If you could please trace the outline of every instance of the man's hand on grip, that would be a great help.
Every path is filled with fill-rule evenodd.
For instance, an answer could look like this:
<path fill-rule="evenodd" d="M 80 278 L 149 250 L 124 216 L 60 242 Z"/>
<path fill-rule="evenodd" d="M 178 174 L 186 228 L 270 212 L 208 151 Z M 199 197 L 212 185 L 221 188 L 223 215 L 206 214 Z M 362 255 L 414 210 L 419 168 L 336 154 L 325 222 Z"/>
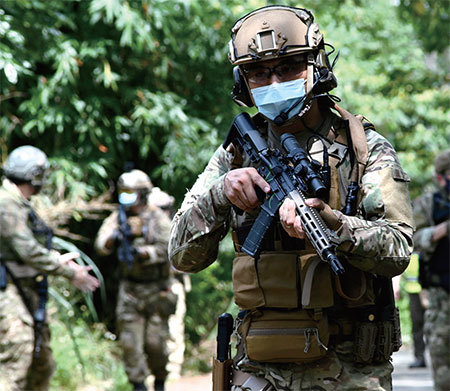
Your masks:
<path fill-rule="evenodd" d="M 254 186 L 258 186 L 264 193 L 268 194 L 270 191 L 270 186 L 261 176 L 256 169 L 252 167 L 247 168 L 243 168 L 232 170 L 226 175 L 225 179 L 224 188 L 226 197 L 230 200 L 230 202 L 242 210 L 248 212 L 255 208 L 261 204 Z"/>

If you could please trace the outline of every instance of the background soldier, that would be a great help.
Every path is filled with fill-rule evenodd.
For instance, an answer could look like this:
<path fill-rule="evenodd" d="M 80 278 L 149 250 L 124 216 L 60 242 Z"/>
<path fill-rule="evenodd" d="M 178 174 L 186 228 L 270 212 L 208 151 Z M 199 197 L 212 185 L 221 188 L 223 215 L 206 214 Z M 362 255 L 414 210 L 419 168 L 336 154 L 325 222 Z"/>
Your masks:
<path fill-rule="evenodd" d="M 177 295 L 177 303 L 175 313 L 169 316 L 169 331 L 170 337 L 167 343 L 169 354 L 169 361 L 167 367 L 170 378 L 177 379 L 181 377 L 182 367 L 184 361 L 185 341 L 185 325 L 186 303 L 186 292 L 190 292 L 190 279 L 188 274 L 184 273 L 180 273 L 175 271 L 171 286 L 171 291 Z M 148 204 L 157 206 L 162 209 L 170 219 L 173 217 L 174 211 L 173 206 L 175 201 L 174 197 L 161 190 L 159 187 L 153 187 L 148 198 Z"/>
<path fill-rule="evenodd" d="M 437 391 L 448 390 L 450 382 L 450 323 L 449 308 L 450 304 L 449 291 L 449 279 L 450 239 L 449 235 L 450 215 L 450 150 L 446 150 L 436 156 L 434 164 L 437 189 L 433 192 L 428 192 L 414 201 L 413 205 L 416 230 L 414 237 L 415 250 L 420 251 L 423 258 L 425 275 L 422 279 L 429 289 L 429 306 L 425 314 L 425 333 L 432 363 L 434 384 Z"/>
<path fill-rule="evenodd" d="M 397 276 L 393 279 L 394 287 L 394 295 L 396 300 L 400 299 L 402 290 L 407 293 L 409 301 L 409 311 L 411 320 L 413 339 L 413 351 L 415 359 L 409 366 L 409 368 L 421 368 L 426 367 L 425 354 L 425 345 L 423 328 L 424 326 L 424 316 L 427 305 L 428 297 L 428 292 L 422 289 L 419 279 L 419 254 L 416 252 L 411 256 L 409 265 L 401 276 Z"/>
<path fill-rule="evenodd" d="M 30 205 L 30 198 L 39 192 L 44 183 L 45 174 L 49 166 L 46 156 L 41 150 L 31 146 L 22 146 L 12 151 L 3 165 L 4 177 L 0 192 L 0 370 L 2 381 L 6 381 L 6 391 L 39 391 L 48 389 L 51 376 L 55 367 L 50 346 L 50 333 L 45 314 L 45 306 L 47 298 L 47 274 L 64 276 L 76 287 L 84 292 L 93 291 L 99 286 L 98 280 L 88 274 L 90 267 L 80 266 L 72 260 L 80 256 L 74 252 L 63 254 L 51 249 L 52 232 L 36 214 Z"/>
<path fill-rule="evenodd" d="M 116 313 L 120 344 L 122 348 L 126 373 L 135 390 L 147 390 L 144 383 L 150 368 L 155 378 L 155 390 L 164 390 L 164 384 L 168 373 L 166 367 L 168 360 L 167 342 L 168 336 L 168 317 L 175 311 L 176 297 L 171 291 L 171 273 L 167 253 L 167 249 L 170 226 L 170 219 L 163 210 L 147 203 L 148 195 L 153 186 L 148 175 L 138 169 L 121 174 L 118 181 L 119 210 L 112 213 L 103 223 L 96 238 L 95 247 L 100 254 L 108 255 L 116 248 L 121 270 L 121 275 Z"/>
<path fill-rule="evenodd" d="M 336 232 L 339 258 L 346 273 L 336 278 L 327 263 L 321 261 L 304 232 L 297 203 L 286 197 L 261 243 L 260 253 L 253 258 L 242 250 L 247 235 L 259 213 L 260 198 L 257 193 L 271 193 L 269 182 L 280 173 L 272 170 L 265 179 L 259 174 L 247 153 L 234 144 L 218 148 L 188 194 L 173 220 L 169 248 L 170 259 L 178 270 L 197 273 L 216 260 L 219 244 L 231 225 L 236 252 L 233 268 L 233 285 L 236 304 L 241 308 L 235 326 L 238 333 L 237 354 L 234 358 L 233 390 L 391 390 L 391 353 L 400 346 L 390 278 L 406 269 L 412 249 L 413 222 L 407 186 L 409 179 L 402 169 L 393 147 L 367 123 L 364 130 L 361 120 L 334 104 L 327 93 L 337 85 L 325 49 L 323 37 L 309 10 L 283 6 L 269 6 L 254 11 L 238 20 L 232 28 L 229 56 L 234 68 L 235 85 L 233 93 L 236 103 L 257 107 L 259 112 L 253 119 L 254 125 L 270 148 L 281 148 L 280 136 L 289 133 L 322 165 L 322 179 L 330 190 L 324 199 L 310 198 L 305 204 L 319 211 L 326 224 Z M 270 216 L 267 210 L 277 194 L 273 192 L 266 200 L 265 218 Z M 226 382 L 215 389 L 229 389 Z"/>

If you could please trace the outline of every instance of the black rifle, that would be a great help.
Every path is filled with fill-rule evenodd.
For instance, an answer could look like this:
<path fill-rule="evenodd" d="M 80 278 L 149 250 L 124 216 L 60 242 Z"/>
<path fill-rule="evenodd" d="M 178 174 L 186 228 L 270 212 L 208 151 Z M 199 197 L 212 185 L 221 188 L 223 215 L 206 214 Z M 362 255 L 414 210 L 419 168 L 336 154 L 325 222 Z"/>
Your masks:
<path fill-rule="evenodd" d="M 46 318 L 46 304 L 48 300 L 48 282 L 47 275 L 43 274 L 37 285 L 38 301 L 38 306 L 33 313 L 35 332 L 35 342 L 34 357 L 39 358 L 41 350 L 42 340 L 42 331 Z M 45 246 L 49 251 L 52 247 L 53 230 L 45 224 L 43 220 L 38 217 L 32 209 L 29 211 L 29 216 L 32 226 L 32 232 L 37 235 L 45 235 Z"/>
<path fill-rule="evenodd" d="M 137 252 L 134 246 L 132 245 L 133 235 L 131 228 L 127 221 L 127 217 L 126 213 L 125 206 L 121 205 L 120 204 L 118 213 L 119 235 L 117 239 L 119 243 L 117 249 L 117 255 L 120 262 L 124 262 L 130 269 L 132 267 L 134 262 L 135 256 Z"/>
<path fill-rule="evenodd" d="M 277 211 L 286 198 L 290 198 L 295 202 L 297 212 L 300 217 L 304 231 L 321 259 L 329 264 L 336 275 L 344 273 L 344 269 L 336 255 L 336 248 L 338 244 L 338 238 L 334 231 L 330 230 L 325 224 L 317 211 L 305 204 L 305 193 L 321 198 L 325 198 L 328 192 L 315 168 L 315 164 L 311 163 L 293 135 L 289 134 L 282 134 L 281 139 L 283 146 L 289 154 L 285 157 L 279 149 L 270 149 L 267 143 L 255 126 L 247 113 L 242 113 L 235 117 L 224 145 L 225 149 L 231 143 L 237 143 L 245 152 L 257 167 L 259 174 L 270 184 L 271 192 L 261 207 L 261 211 L 254 223 L 241 249 L 251 256 L 257 258 L 259 254 L 261 243 L 274 218 Z"/>

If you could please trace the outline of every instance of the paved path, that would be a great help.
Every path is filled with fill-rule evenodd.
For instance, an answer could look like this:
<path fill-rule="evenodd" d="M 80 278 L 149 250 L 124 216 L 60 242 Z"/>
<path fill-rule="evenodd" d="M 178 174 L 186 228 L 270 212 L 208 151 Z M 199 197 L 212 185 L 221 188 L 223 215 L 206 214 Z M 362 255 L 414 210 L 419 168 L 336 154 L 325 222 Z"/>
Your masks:
<path fill-rule="evenodd" d="M 399 352 L 393 354 L 394 373 L 393 374 L 393 391 L 434 391 L 434 390 L 429 357 L 427 357 L 427 367 L 423 368 L 409 369 L 408 366 L 414 359 L 412 351 L 408 348 L 402 347 Z"/>
<path fill-rule="evenodd" d="M 426 368 L 410 369 L 407 367 L 414 359 L 412 351 L 409 348 L 404 347 L 398 352 L 394 353 L 393 358 L 394 369 L 393 378 L 393 391 L 434 391 L 430 365 Z M 209 391 L 212 389 L 211 380 L 211 374 L 188 377 L 183 377 L 176 381 L 169 382 L 167 386 L 167 391 Z M 428 364 L 430 362 L 428 358 Z"/>

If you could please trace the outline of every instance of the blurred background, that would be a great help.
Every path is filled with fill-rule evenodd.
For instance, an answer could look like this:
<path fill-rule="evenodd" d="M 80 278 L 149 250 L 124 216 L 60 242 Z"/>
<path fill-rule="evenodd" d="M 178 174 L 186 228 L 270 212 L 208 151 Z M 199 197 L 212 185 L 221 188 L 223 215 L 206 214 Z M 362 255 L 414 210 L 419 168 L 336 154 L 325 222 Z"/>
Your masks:
<path fill-rule="evenodd" d="M 50 158 L 51 174 L 43 193 L 36 202 L 36 206 L 61 239 L 60 247 L 76 245 L 103 272 L 104 288 L 94 296 L 91 304 L 73 293 L 68 300 L 54 292 L 51 303 L 53 342 L 58 369 L 52 381 L 52 390 L 81 390 L 86 384 L 104 390 L 130 390 L 115 344 L 114 309 L 117 291 L 117 269 L 113 258 L 97 258 L 92 240 L 103 220 L 113 208 L 116 197 L 115 182 L 129 164 L 148 173 L 154 184 L 175 197 L 175 210 L 217 146 L 221 144 L 235 115 L 243 110 L 231 101 L 232 69 L 227 57 L 230 29 L 236 19 L 252 9 L 271 4 L 299 6 L 312 10 L 327 42 L 333 45 L 340 54 L 334 70 L 339 86 L 332 92 L 343 100 L 341 106 L 355 114 L 363 114 L 395 147 L 404 168 L 411 178 L 411 197 L 415 198 L 431 182 L 433 157 L 449 145 L 449 6 L 446 0 L 312 0 L 298 1 L 222 0 L 0 0 L 0 165 L 14 147 L 29 144 L 42 149 Z M 209 371 L 211 359 L 207 341 L 213 341 L 217 316 L 226 310 L 236 311 L 232 300 L 231 269 L 233 254 L 231 241 L 222 242 L 218 263 L 191 277 L 191 290 L 187 293 L 185 373 Z M 404 341 L 409 341 L 410 327 L 407 303 L 401 300 Z"/>

